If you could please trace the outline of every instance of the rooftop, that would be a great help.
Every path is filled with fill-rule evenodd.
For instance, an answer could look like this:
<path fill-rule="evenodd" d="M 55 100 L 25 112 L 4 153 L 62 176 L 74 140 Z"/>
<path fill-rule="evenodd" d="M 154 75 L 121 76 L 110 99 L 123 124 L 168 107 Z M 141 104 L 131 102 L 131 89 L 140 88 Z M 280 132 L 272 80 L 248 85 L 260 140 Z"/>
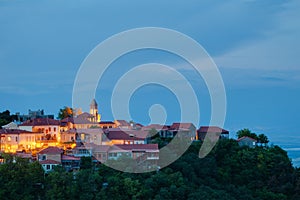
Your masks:
<path fill-rule="evenodd" d="M 198 132 L 203 133 L 216 133 L 229 134 L 229 131 L 226 130 L 216 126 L 201 126 L 198 130 Z"/>
<path fill-rule="evenodd" d="M 44 149 L 39 152 L 38 154 L 62 154 L 63 152 L 63 150 L 57 147 L 48 147 Z"/>
<path fill-rule="evenodd" d="M 35 118 L 37 119 L 28 120 L 18 126 L 35 126 L 50 125 L 60 125 L 60 121 L 58 120 L 56 120 L 48 118 Z"/>
<path fill-rule="evenodd" d="M 110 152 L 111 151 L 116 151 L 121 150 L 130 151 L 128 150 L 133 151 L 153 151 L 157 152 L 159 151 L 158 146 L 158 144 L 131 144 L 129 145 L 115 145 L 111 146 Z"/>
<path fill-rule="evenodd" d="M 194 125 L 191 123 L 173 123 L 170 127 L 171 130 L 177 130 L 184 129 L 188 129 L 192 126 Z"/>
<path fill-rule="evenodd" d="M 29 131 L 18 129 L 0 129 L 0 134 L 22 134 L 26 133 L 24 134 L 29 133 L 34 133 Z"/>
<path fill-rule="evenodd" d="M 62 155 L 62 159 L 61 157 L 62 161 L 64 161 L 68 160 L 68 161 L 72 160 L 76 161 L 75 160 L 77 161 L 81 159 L 78 157 L 71 156 L 67 155 Z"/>
<path fill-rule="evenodd" d="M 253 138 L 247 136 L 243 136 L 243 137 L 237 139 L 237 142 L 239 142 L 245 139 L 248 139 L 256 142 L 257 140 Z"/>
<path fill-rule="evenodd" d="M 61 164 L 60 162 L 53 160 L 43 160 L 38 162 L 41 164 L 58 164 L 56 165 Z"/>
<path fill-rule="evenodd" d="M 105 136 L 110 140 L 144 140 L 148 135 L 148 131 L 129 130 L 115 129 L 109 129 L 108 132 L 106 132 Z"/>

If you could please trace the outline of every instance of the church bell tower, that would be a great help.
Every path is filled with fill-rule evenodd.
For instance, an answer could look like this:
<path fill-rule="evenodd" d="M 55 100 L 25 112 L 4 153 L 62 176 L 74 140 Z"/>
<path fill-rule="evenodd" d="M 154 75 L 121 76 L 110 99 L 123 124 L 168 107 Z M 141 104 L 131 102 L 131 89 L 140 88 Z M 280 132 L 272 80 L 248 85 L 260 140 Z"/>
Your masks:
<path fill-rule="evenodd" d="M 100 122 L 101 118 L 99 113 L 98 112 L 98 105 L 95 99 L 93 99 L 90 105 L 90 114 L 94 116 L 94 120 L 92 121 L 96 122 Z"/>

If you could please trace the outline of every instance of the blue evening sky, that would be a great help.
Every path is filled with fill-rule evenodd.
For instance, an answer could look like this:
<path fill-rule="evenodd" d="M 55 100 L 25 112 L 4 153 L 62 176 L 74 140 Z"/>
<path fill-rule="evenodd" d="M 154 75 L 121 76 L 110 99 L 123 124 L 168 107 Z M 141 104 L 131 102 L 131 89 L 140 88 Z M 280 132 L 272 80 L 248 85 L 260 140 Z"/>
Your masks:
<path fill-rule="evenodd" d="M 231 131 L 232 138 L 238 129 L 249 128 L 255 132 L 267 134 L 273 143 L 280 144 L 286 148 L 291 148 L 290 153 L 295 153 L 300 144 L 298 127 L 300 120 L 300 22 L 300 0 L 271 0 L 267 1 L 251 0 L 205 1 L 110 1 L 82 0 L 78 1 L 34 0 L 0 0 L 0 64 L 1 68 L 0 91 L 0 112 L 8 109 L 13 113 L 18 112 L 27 113 L 29 109 L 44 109 L 46 113 L 57 115 L 59 108 L 72 105 L 72 90 L 77 71 L 85 58 L 92 49 L 101 42 L 114 34 L 133 28 L 153 26 L 174 29 L 191 37 L 201 44 L 215 61 L 223 77 L 227 95 L 227 115 L 224 127 Z M 186 63 L 177 56 L 169 53 L 155 50 L 143 50 L 126 54 L 112 64 L 99 84 L 96 96 L 103 120 L 113 120 L 110 105 L 111 92 L 118 79 L 125 72 L 135 66 L 146 63 L 155 62 L 173 66 L 189 80 L 196 92 L 200 104 L 201 118 L 200 125 L 209 124 L 210 114 L 210 98 L 204 83 Z M 141 87 L 131 98 L 130 108 L 133 119 L 145 124 L 149 123 L 148 111 L 152 104 L 161 103 L 167 111 L 167 123 L 180 120 L 177 100 L 170 91 L 156 85 Z M 166 74 L 166 79 L 173 79 Z M 300 156 L 294 154 L 294 159 Z"/>

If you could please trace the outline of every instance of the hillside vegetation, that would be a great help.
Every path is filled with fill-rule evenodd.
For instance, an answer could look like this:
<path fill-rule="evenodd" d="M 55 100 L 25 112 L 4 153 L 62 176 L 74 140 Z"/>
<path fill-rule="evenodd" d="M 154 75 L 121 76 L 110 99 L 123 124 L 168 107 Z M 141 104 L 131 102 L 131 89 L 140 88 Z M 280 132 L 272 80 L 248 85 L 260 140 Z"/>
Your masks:
<path fill-rule="evenodd" d="M 277 146 L 249 148 L 245 147 L 239 147 L 235 140 L 220 140 L 209 155 L 202 159 L 197 158 L 201 142 L 194 142 L 186 153 L 179 159 L 169 166 L 156 172 L 140 174 L 130 174 L 117 171 L 102 165 L 96 167 L 91 164 L 89 159 L 83 160 L 81 170 L 75 174 L 66 172 L 61 168 L 57 168 L 55 171 L 44 177 L 43 171 L 40 165 L 36 162 L 30 164 L 27 160 L 19 159 L 14 161 L 11 157 L 7 156 L 7 163 L 0 165 L 0 199 L 224 199 L 228 200 L 241 199 L 276 199 L 280 200 L 285 199 L 300 199 L 300 171 L 292 166 L 291 162 L 284 150 Z"/>

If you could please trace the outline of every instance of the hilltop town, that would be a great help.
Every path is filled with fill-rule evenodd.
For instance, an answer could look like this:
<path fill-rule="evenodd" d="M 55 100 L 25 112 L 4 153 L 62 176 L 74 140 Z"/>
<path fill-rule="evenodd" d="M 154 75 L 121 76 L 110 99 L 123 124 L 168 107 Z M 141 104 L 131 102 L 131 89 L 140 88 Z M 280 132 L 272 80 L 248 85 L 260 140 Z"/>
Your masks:
<path fill-rule="evenodd" d="M 89 112 L 81 112 L 71 113 L 72 109 L 66 107 L 60 110 L 58 119 L 54 119 L 54 115 L 45 115 L 43 110 L 34 111 L 30 110 L 28 114 L 24 115 L 17 113 L 13 118 L 0 116 L 2 126 L 0 130 L 1 141 L 0 168 L 1 179 L 0 186 L 0 197 L 6 197 L 10 199 L 202 199 L 299 199 L 299 192 L 300 176 L 299 169 L 293 167 L 287 153 L 278 146 L 268 145 L 269 139 L 263 134 L 256 135 L 248 129 L 239 130 L 236 134 L 237 139 L 229 139 L 229 131 L 217 126 L 201 126 L 197 128 L 194 124 L 187 122 L 182 123 L 176 122 L 169 125 L 151 124 L 145 126 L 137 122 L 122 120 L 105 121 L 101 119 L 96 101 L 92 100 Z M 180 142 L 189 142 L 189 148 L 180 153 L 180 145 L 175 147 L 170 154 L 164 157 L 164 151 L 171 151 L 167 147 L 178 138 Z M 207 141 L 216 143 L 207 155 L 200 159 L 199 149 L 203 147 Z M 177 160 L 164 167 L 160 165 L 162 160 L 170 158 L 176 154 L 180 155 Z M 127 170 L 128 167 L 142 168 L 142 171 L 134 170 Z M 14 119 L 13 121 L 3 125 L 3 119 L 7 120 Z M 5 110 L 5 115 L 9 116 Z"/>
<path fill-rule="evenodd" d="M 45 115 L 43 110 L 33 111 L 29 110 L 28 115 L 24 115 L 16 114 L 18 119 L 3 126 L 0 130 L 1 139 L 0 144 L 0 148 L 1 152 L 8 153 L 20 157 L 38 161 L 47 173 L 53 170 L 55 166 L 61 165 L 68 171 L 79 170 L 82 157 L 91 157 L 94 163 L 103 163 L 109 160 L 117 160 L 123 156 L 127 156 L 148 167 L 158 167 L 157 162 L 159 159 L 159 149 L 161 145 L 157 139 L 157 137 L 165 141 L 169 141 L 179 133 L 191 141 L 204 140 L 206 134 L 215 135 L 220 138 L 229 138 L 229 132 L 221 128 L 217 127 L 202 126 L 197 130 L 194 124 L 186 122 L 182 123 L 176 122 L 170 125 L 166 125 L 152 124 L 145 126 L 139 123 L 131 122 L 124 120 L 102 121 L 99 113 L 97 101 L 93 99 L 90 105 L 90 111 L 67 116 L 59 120 L 54 119 L 54 115 Z M 244 138 L 247 145 L 253 145 L 256 140 L 249 138 Z"/>

